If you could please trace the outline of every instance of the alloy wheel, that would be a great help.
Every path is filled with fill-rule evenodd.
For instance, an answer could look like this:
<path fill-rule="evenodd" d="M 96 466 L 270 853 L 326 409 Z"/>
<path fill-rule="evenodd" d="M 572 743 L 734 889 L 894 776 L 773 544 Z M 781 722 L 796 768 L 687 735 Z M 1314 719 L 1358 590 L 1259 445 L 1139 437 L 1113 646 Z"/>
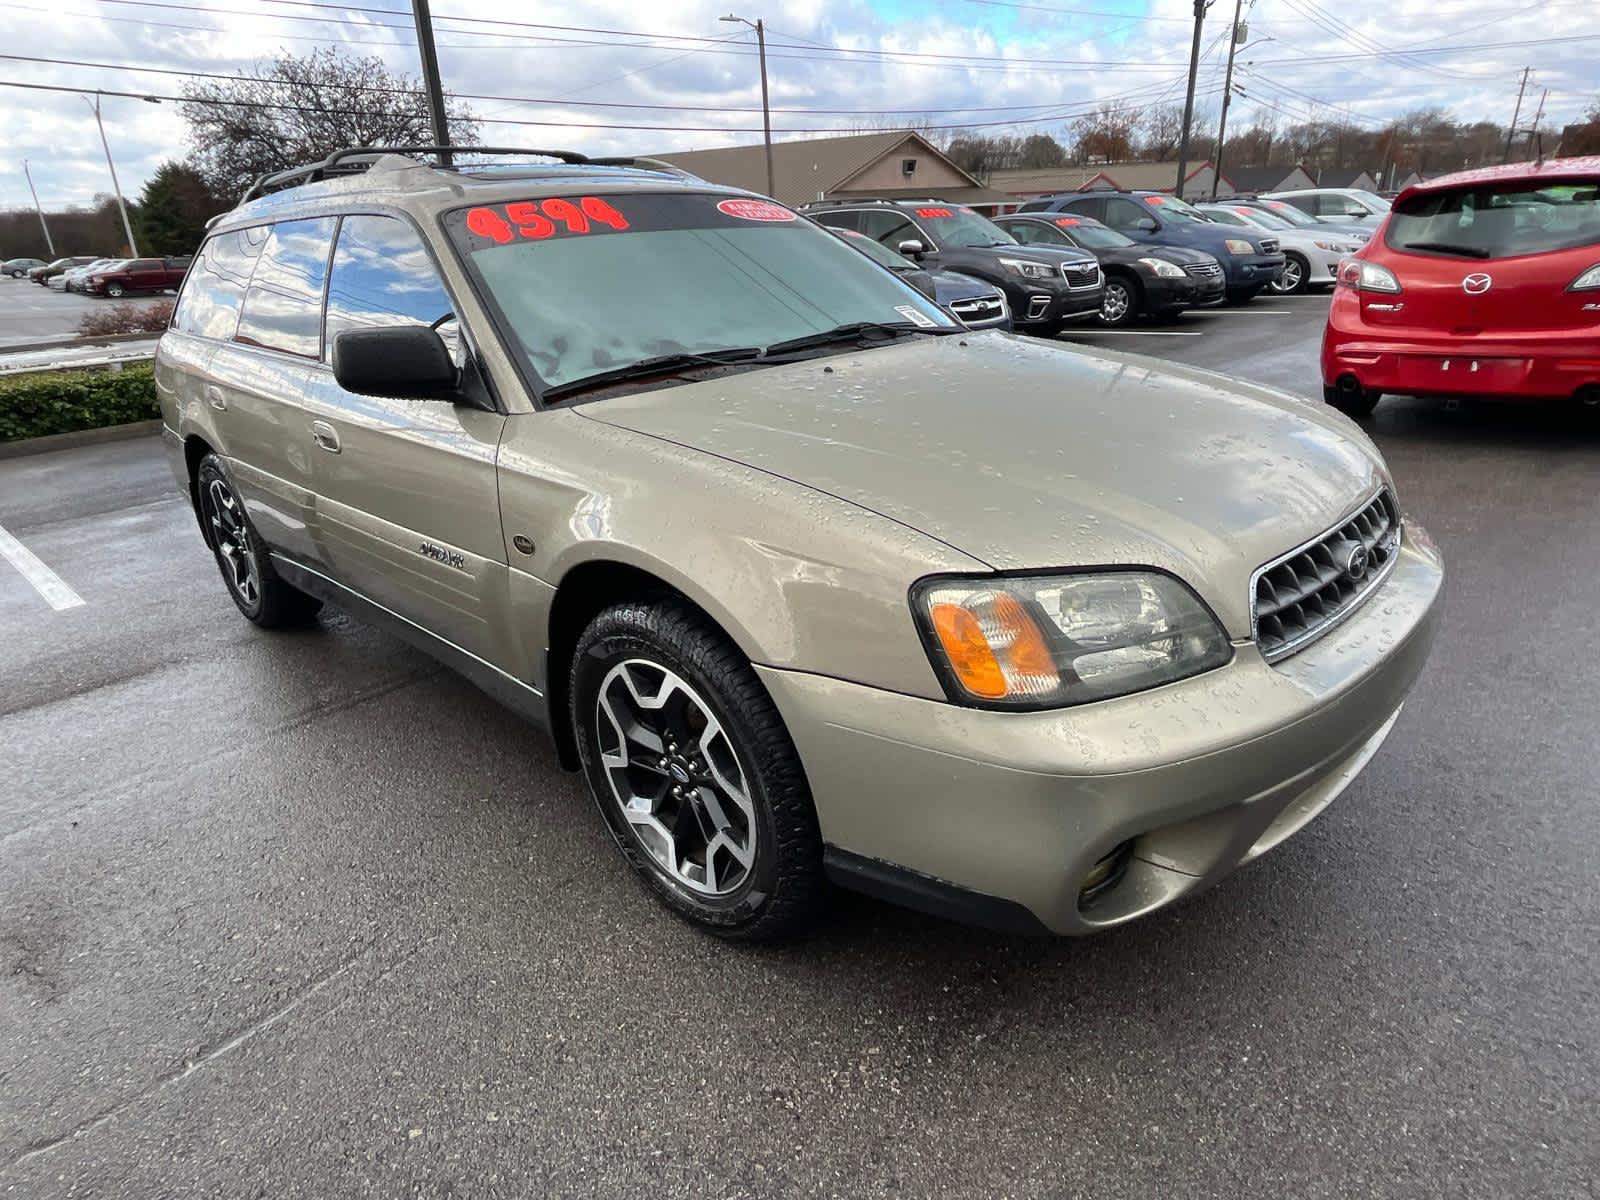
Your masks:
<path fill-rule="evenodd" d="M 1273 289 L 1280 293 L 1287 294 L 1297 291 L 1301 284 L 1303 273 L 1301 266 L 1295 259 L 1289 258 L 1286 262 L 1279 279 L 1273 283 Z"/>
<path fill-rule="evenodd" d="M 228 585 L 247 606 L 255 607 L 260 601 L 259 574 L 254 551 L 251 545 L 242 509 L 227 484 L 221 479 L 213 478 L 208 481 L 203 496 L 203 507 L 215 550 Z"/>
<path fill-rule="evenodd" d="M 1125 319 L 1133 301 L 1126 285 L 1120 282 L 1112 281 L 1106 284 L 1103 299 L 1101 318 L 1106 324 L 1115 324 Z"/>
<path fill-rule="evenodd" d="M 657 663 L 637 658 L 618 663 L 607 672 L 598 689 L 595 714 L 602 769 L 616 805 L 640 846 L 672 882 L 701 896 L 720 897 L 734 893 L 749 879 L 756 860 L 757 826 L 746 775 L 730 739 L 708 704 L 685 679 Z"/>

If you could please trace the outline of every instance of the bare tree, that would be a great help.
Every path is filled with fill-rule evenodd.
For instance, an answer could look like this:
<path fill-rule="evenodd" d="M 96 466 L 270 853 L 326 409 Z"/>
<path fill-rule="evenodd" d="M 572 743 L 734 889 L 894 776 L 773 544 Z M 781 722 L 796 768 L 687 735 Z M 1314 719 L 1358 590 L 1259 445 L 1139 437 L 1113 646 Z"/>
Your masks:
<path fill-rule="evenodd" d="M 1071 126 L 1075 141 L 1076 157 L 1080 163 L 1125 161 L 1132 157 L 1132 142 L 1135 124 L 1132 114 L 1109 104 L 1103 104 L 1099 108 L 1076 119 Z"/>
<path fill-rule="evenodd" d="M 1141 136 L 1139 147 L 1140 157 L 1150 161 L 1167 161 L 1175 156 L 1181 140 L 1183 112 L 1183 106 L 1177 104 L 1154 105 L 1144 112 L 1138 126 Z"/>
<path fill-rule="evenodd" d="M 328 47 L 300 57 L 285 51 L 231 80 L 186 83 L 183 109 L 193 150 L 190 162 L 218 196 L 232 202 L 261 174 L 316 160 L 343 146 L 431 143 L 434 139 L 426 97 L 415 77 L 390 72 L 378 56 L 352 57 Z M 467 107 L 453 100 L 447 102 L 452 141 L 466 145 L 476 140 L 477 122 Z"/>

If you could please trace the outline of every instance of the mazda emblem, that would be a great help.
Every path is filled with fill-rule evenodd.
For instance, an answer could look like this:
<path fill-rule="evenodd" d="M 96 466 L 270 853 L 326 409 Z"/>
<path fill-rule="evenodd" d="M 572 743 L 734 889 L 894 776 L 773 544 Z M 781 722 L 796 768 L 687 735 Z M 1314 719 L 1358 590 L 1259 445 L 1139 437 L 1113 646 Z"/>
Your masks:
<path fill-rule="evenodd" d="M 1363 545 L 1357 545 L 1349 553 L 1345 566 L 1345 570 L 1348 577 L 1352 582 L 1359 582 L 1365 574 L 1369 565 L 1370 557 L 1368 549 Z"/>
<path fill-rule="evenodd" d="M 1492 277 L 1486 273 L 1473 273 L 1466 276 L 1462 281 L 1463 290 L 1470 294 L 1481 294 L 1487 292 L 1492 284 Z"/>

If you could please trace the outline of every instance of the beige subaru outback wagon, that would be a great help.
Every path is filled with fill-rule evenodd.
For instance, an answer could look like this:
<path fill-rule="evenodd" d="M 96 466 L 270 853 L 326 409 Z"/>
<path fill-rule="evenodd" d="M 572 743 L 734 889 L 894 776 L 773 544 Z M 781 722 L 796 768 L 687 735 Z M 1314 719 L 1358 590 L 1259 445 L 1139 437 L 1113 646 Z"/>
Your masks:
<path fill-rule="evenodd" d="M 1439 554 L 1402 512 L 1384 461 L 1355 425 L 1324 406 L 1184 367 L 965 327 L 896 276 L 784 206 L 652 163 L 545 153 L 553 162 L 358 150 L 267 179 L 209 231 L 159 346 L 156 374 L 170 460 L 238 610 L 263 629 L 309 621 L 324 602 L 375 621 L 440 658 L 552 733 L 564 764 L 582 772 L 616 844 L 663 902 L 711 931 L 752 940 L 796 932 L 817 916 L 829 880 L 991 927 L 1081 934 L 1122 923 L 1204 888 L 1304 827 L 1340 794 L 1386 739 L 1428 652 L 1442 580 Z"/>

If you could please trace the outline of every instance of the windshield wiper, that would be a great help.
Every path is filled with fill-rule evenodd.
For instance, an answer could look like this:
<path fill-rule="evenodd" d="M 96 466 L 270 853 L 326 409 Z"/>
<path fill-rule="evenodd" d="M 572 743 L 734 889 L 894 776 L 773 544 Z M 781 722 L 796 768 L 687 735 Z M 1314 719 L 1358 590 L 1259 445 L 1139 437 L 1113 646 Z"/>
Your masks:
<path fill-rule="evenodd" d="M 935 334 L 956 331 L 943 329 L 936 326 L 923 327 L 910 322 L 885 323 L 870 321 L 863 321 L 841 325 L 829 330 L 781 341 L 767 346 L 762 353 L 763 358 L 851 341 L 860 341 L 873 334 L 882 335 L 887 341 L 909 333 Z"/>
<path fill-rule="evenodd" d="M 701 353 L 682 352 L 652 356 L 627 365 L 599 372 L 546 389 L 541 398 L 546 401 L 563 398 L 584 391 L 634 379 L 677 372 L 693 368 L 711 368 L 733 366 L 759 359 L 763 353 L 760 347 L 740 347 Z"/>
<path fill-rule="evenodd" d="M 1487 259 L 1491 257 L 1491 252 L 1485 248 L 1440 242 L 1402 243 L 1402 248 L 1410 250 L 1427 250 L 1458 254 L 1464 256 L 1482 259 Z"/>

